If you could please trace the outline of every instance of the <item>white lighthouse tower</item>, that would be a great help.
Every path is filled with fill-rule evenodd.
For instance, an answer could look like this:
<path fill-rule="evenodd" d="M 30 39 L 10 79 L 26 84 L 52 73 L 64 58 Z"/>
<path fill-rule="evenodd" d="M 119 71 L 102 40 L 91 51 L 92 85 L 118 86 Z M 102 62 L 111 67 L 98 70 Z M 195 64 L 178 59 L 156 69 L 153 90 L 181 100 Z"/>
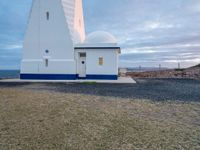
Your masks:
<path fill-rule="evenodd" d="M 117 56 L 116 49 L 118 52 L 119 48 L 116 46 L 115 41 L 110 45 L 110 40 L 108 45 L 105 44 L 105 39 L 108 38 L 103 35 L 104 40 L 104 44 L 99 46 L 99 42 L 101 43 L 102 39 L 96 43 L 92 43 L 92 46 L 84 45 L 85 41 L 85 30 L 83 13 L 82 0 L 33 0 L 24 42 L 23 52 L 23 56 L 21 64 L 21 73 L 20 78 L 23 79 L 50 80 L 72 80 L 80 78 L 90 78 L 101 79 L 105 78 L 112 79 L 116 79 L 118 74 Z M 109 53 L 111 56 L 113 51 L 113 59 L 114 63 L 107 62 L 107 60 L 104 60 L 104 54 Z M 96 52 L 100 54 L 99 55 L 94 51 L 97 49 L 104 49 L 102 52 Z M 100 64 L 99 68 L 91 66 L 95 64 Z M 94 56 L 90 55 L 91 49 L 95 49 L 93 50 Z M 110 67 L 115 69 L 109 69 L 109 64 L 114 64 Z M 104 51 L 106 48 L 111 50 L 108 52 Z M 99 39 L 99 37 L 95 37 L 93 38 Z M 90 62 L 91 59 L 95 62 Z M 86 49 L 89 47 L 89 50 Z"/>

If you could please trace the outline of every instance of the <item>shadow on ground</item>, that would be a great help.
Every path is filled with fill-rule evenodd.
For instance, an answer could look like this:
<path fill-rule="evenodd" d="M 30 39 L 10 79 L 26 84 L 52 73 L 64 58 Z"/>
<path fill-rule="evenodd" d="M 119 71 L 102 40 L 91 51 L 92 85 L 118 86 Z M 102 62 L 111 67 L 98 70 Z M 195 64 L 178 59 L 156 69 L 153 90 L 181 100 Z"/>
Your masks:
<path fill-rule="evenodd" d="M 200 80 L 184 79 L 137 79 L 137 84 L 106 84 L 84 83 L 67 83 L 69 84 L 63 83 L 0 83 L 0 88 L 6 87 L 11 88 L 26 89 L 33 90 L 37 90 L 41 91 L 42 90 L 54 92 L 70 93 L 74 93 L 90 95 L 102 96 L 106 96 L 122 98 L 135 99 L 146 99 L 156 101 L 167 101 L 167 100 L 187 102 L 200 101 Z"/>

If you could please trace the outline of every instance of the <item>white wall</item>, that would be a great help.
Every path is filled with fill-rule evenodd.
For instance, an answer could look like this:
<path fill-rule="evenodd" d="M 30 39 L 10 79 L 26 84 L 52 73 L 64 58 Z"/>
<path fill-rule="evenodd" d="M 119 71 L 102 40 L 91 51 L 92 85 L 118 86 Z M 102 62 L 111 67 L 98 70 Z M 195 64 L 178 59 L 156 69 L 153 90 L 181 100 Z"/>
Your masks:
<path fill-rule="evenodd" d="M 81 42 L 84 42 L 85 38 L 85 27 L 84 22 L 83 7 L 82 0 L 75 0 L 75 13 L 74 26 L 75 34 L 78 33 L 80 37 Z"/>
<path fill-rule="evenodd" d="M 75 45 L 76 44 L 85 40 L 85 29 L 84 20 L 83 11 L 82 0 L 62 0 L 62 2 L 67 23 L 68 23 L 71 35 L 73 37 L 73 41 Z"/>
<path fill-rule="evenodd" d="M 118 75 L 118 50 L 112 49 L 89 49 L 87 50 L 77 50 L 76 53 L 76 59 L 78 59 L 78 53 L 81 52 L 86 52 L 86 74 L 89 75 Z M 101 67 L 99 64 L 99 57 L 103 57 L 104 64 Z M 78 65 L 77 67 L 77 74 L 78 72 Z"/>
<path fill-rule="evenodd" d="M 69 30 L 64 13 L 63 7 L 61 1 L 62 0 L 35 0 L 32 9 L 30 16 L 25 38 L 23 52 L 23 58 L 21 68 L 21 73 L 37 73 L 41 74 L 45 73 L 60 74 L 76 74 L 76 64 L 74 58 L 74 51 L 72 39 Z M 47 56 L 49 59 L 49 67 L 45 67 L 45 59 Z M 48 21 L 46 18 L 46 12 L 49 12 L 50 16 Z M 45 53 L 45 50 L 49 50 L 49 54 Z"/>

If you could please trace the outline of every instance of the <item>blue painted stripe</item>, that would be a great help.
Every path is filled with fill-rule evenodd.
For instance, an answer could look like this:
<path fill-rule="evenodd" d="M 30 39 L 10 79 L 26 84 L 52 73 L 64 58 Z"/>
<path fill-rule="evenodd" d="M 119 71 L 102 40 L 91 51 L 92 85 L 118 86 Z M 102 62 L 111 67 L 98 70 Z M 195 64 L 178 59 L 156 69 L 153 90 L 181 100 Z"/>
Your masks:
<path fill-rule="evenodd" d="M 20 74 L 20 79 L 29 80 L 74 80 L 78 79 L 99 80 L 117 80 L 118 78 L 118 76 L 116 75 L 86 75 L 86 77 L 84 78 L 79 78 L 77 74 Z"/>
<path fill-rule="evenodd" d="M 75 74 L 20 74 L 20 79 L 35 80 L 75 80 L 77 79 L 77 75 Z"/>
<path fill-rule="evenodd" d="M 117 80 L 118 79 L 118 75 L 88 75 L 87 74 L 86 79 L 90 79 L 103 80 Z"/>

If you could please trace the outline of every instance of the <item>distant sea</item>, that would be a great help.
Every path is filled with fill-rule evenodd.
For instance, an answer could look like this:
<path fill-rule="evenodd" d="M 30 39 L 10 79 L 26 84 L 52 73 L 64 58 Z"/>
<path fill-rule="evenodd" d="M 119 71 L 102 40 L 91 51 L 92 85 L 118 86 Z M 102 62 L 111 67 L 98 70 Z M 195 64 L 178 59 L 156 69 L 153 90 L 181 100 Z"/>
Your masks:
<path fill-rule="evenodd" d="M 0 79 L 2 78 L 6 79 L 4 78 L 19 78 L 20 74 L 20 71 L 18 70 L 0 70 Z"/>

